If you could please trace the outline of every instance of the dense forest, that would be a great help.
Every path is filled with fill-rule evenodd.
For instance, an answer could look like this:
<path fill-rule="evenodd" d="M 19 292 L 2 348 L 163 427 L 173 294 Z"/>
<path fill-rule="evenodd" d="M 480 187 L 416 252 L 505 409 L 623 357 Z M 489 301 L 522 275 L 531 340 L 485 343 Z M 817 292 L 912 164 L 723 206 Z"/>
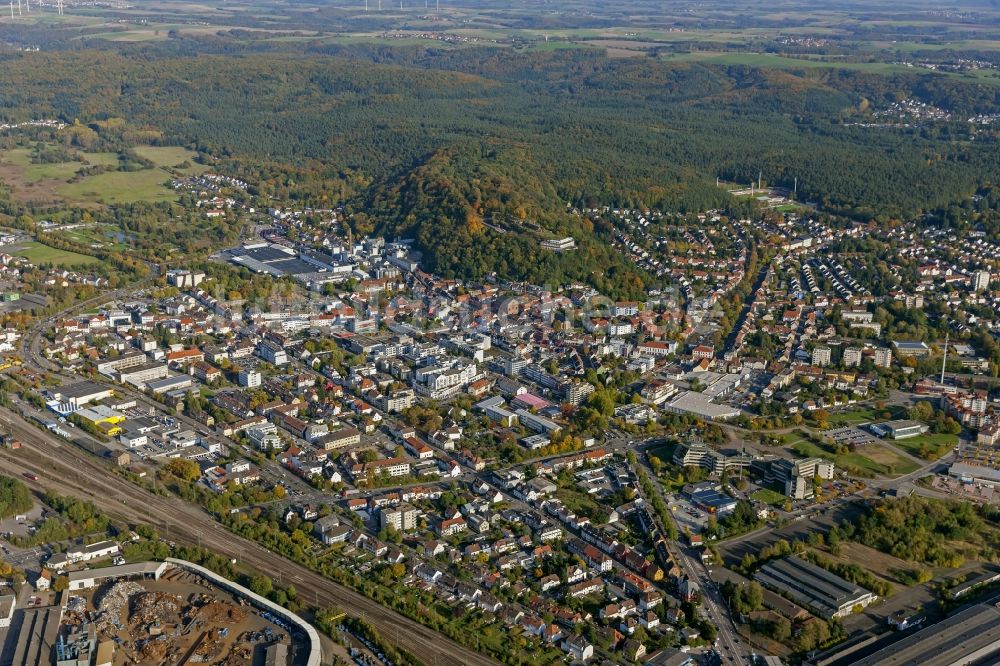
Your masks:
<path fill-rule="evenodd" d="M 767 183 L 790 186 L 797 180 L 799 197 L 860 219 L 918 215 L 961 203 L 1000 174 L 998 135 L 956 123 L 942 127 L 870 128 L 846 121 L 865 118 L 865 110 L 912 96 L 960 113 L 995 111 L 1000 105 L 1000 88 L 959 82 L 944 76 L 884 76 L 836 70 L 796 72 L 670 63 L 649 59 L 611 59 L 595 50 L 522 53 L 500 48 L 444 49 L 316 45 L 302 55 L 275 52 L 193 56 L 146 50 L 19 53 L 5 56 L 0 71 L 0 120 L 57 117 L 77 125 L 61 138 L 77 144 L 113 135 L 116 150 L 129 141 L 188 145 L 261 186 L 262 194 L 291 196 L 307 205 L 345 204 L 358 213 L 358 230 L 414 237 L 425 252 L 430 268 L 454 276 L 477 277 L 490 273 L 545 282 L 587 280 L 620 293 L 637 293 L 645 279 L 608 248 L 608 233 L 567 212 L 567 206 L 644 206 L 685 212 L 727 207 L 729 196 L 716 186 L 716 178 L 745 183 L 762 174 Z M 538 239 L 564 235 L 576 236 L 582 250 L 567 257 L 542 253 Z"/>

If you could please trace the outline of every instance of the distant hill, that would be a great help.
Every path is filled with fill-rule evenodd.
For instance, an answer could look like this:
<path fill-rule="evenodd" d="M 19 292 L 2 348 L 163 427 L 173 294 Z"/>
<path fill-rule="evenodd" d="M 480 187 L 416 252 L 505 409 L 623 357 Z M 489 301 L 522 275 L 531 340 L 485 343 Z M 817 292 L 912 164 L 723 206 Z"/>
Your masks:
<path fill-rule="evenodd" d="M 264 191 L 310 204 L 344 203 L 359 214 L 358 229 L 416 238 L 430 268 L 447 275 L 477 277 L 490 273 L 551 283 L 583 279 L 615 293 L 634 294 L 649 280 L 609 247 L 608 233 L 567 212 L 567 204 L 654 207 L 685 212 L 727 206 L 730 198 L 715 186 L 716 178 L 745 183 L 761 174 L 769 183 L 790 186 L 797 178 L 800 197 L 859 218 L 913 215 L 967 199 L 981 184 L 1000 181 L 1000 153 L 996 133 L 982 132 L 972 141 L 967 124 L 889 129 L 862 127 L 873 109 L 910 96 L 962 114 L 1000 108 L 1000 88 L 934 75 L 891 75 L 832 69 L 797 71 L 665 62 L 649 58 L 611 59 L 594 50 L 525 53 L 489 48 L 448 50 L 330 46 L 305 56 L 278 52 L 192 56 L 141 50 L 145 57 L 101 51 L 21 53 L 4 57 L 0 84 L 6 92 L 0 120 L 55 117 L 93 127 L 92 139 L 118 150 L 139 139 L 189 146 L 237 171 Z M 581 250 L 561 256 L 540 250 L 540 239 L 566 235 L 578 239 Z M 121 116 L 127 126 L 95 122 Z M 78 141 L 88 133 L 79 130 L 66 140 Z"/>

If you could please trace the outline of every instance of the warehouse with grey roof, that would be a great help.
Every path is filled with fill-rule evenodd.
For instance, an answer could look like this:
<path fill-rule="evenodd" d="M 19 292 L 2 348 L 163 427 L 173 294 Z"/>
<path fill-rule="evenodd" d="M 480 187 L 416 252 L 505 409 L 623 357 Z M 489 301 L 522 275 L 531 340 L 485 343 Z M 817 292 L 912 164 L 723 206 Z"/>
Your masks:
<path fill-rule="evenodd" d="M 828 618 L 845 616 L 851 614 L 856 606 L 866 607 L 877 599 L 876 595 L 822 568 L 795 556 L 791 556 L 765 564 L 754 576 L 758 582 L 780 593 L 796 603 L 807 607 L 818 615 Z"/>

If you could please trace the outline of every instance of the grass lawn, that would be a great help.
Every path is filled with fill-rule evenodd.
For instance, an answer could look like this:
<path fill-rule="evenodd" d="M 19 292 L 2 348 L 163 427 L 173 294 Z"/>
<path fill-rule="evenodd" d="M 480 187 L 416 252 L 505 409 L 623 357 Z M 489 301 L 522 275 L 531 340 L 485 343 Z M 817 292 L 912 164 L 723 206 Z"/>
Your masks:
<path fill-rule="evenodd" d="M 949 434 L 938 433 L 940 434 L 926 433 L 918 436 L 899 440 L 886 440 L 895 446 L 906 451 L 912 455 L 930 460 L 935 460 L 946 454 L 958 445 L 958 436 Z"/>
<path fill-rule="evenodd" d="M 801 440 L 791 445 L 791 450 L 798 455 L 804 457 L 816 457 L 833 460 L 838 467 L 860 476 L 897 476 L 911 472 L 919 467 L 914 463 L 902 457 L 890 450 L 877 445 L 860 449 L 859 452 L 853 452 L 838 454 L 827 448 L 806 440 Z"/>
<path fill-rule="evenodd" d="M 750 495 L 750 500 L 760 501 L 773 506 L 783 506 L 787 498 L 782 494 L 767 488 L 761 488 Z"/>
<path fill-rule="evenodd" d="M 172 167 L 194 157 L 194 153 L 179 147 L 147 147 L 137 147 L 136 152 L 157 164 L 157 168 L 131 172 L 110 171 L 86 177 L 76 182 L 67 182 L 86 166 L 106 166 L 117 168 L 119 161 L 116 153 L 83 153 L 86 163 L 73 161 L 45 164 L 31 164 L 31 150 L 23 147 L 0 152 L 0 177 L 11 186 L 15 194 L 27 200 L 79 204 L 77 205 L 127 203 L 142 201 L 174 201 L 178 196 L 166 184 L 172 176 L 163 168 Z M 204 170 L 204 165 L 193 164 L 185 173 L 198 173 Z"/>
<path fill-rule="evenodd" d="M 15 252 L 16 256 L 21 256 L 36 264 L 43 264 L 47 263 L 65 267 L 98 263 L 99 259 L 89 256 L 54 248 L 35 242 L 30 242 Z"/>
<path fill-rule="evenodd" d="M 863 407 L 846 411 L 831 413 L 828 422 L 833 427 L 840 427 L 875 422 L 882 420 L 882 414 L 886 412 L 890 413 L 892 419 L 906 418 L 906 409 L 897 405 L 892 406 L 886 406 L 884 410 L 879 410 L 873 407 Z"/>
<path fill-rule="evenodd" d="M 750 52 L 728 52 L 697 51 L 672 53 L 662 56 L 667 60 L 681 62 L 698 62 L 720 65 L 744 65 L 753 67 L 779 69 L 814 69 L 821 68 L 854 70 L 877 74 L 890 74 L 904 72 L 932 74 L 933 70 L 916 67 L 907 67 L 887 62 L 855 62 L 830 59 L 785 57 L 777 54 Z M 967 72 L 937 72 L 948 76 L 993 85 L 1000 85 L 1000 79 L 993 70 L 984 69 Z"/>
<path fill-rule="evenodd" d="M 157 34 L 156 30 L 122 30 L 99 33 L 91 33 L 76 39 L 102 39 L 110 41 L 131 42 L 152 41 L 167 40 L 166 33 Z"/>
<path fill-rule="evenodd" d="M 879 444 L 871 444 L 860 449 L 864 456 L 877 464 L 881 464 L 892 470 L 893 475 L 903 475 L 914 471 L 920 467 L 916 462 L 902 456 L 894 450 L 889 447 Z"/>
<path fill-rule="evenodd" d="M 802 440 L 795 443 L 791 446 L 791 450 L 802 457 L 828 457 L 832 454 L 824 448 L 812 442 L 804 440 Z"/>
<path fill-rule="evenodd" d="M 806 434 L 802 431 L 797 430 L 782 434 L 779 436 L 785 446 L 791 445 L 806 439 Z"/>
<path fill-rule="evenodd" d="M 548 52 L 572 49 L 583 49 L 592 47 L 586 43 L 555 41 L 541 42 L 536 42 L 529 47 L 532 51 Z"/>
<path fill-rule="evenodd" d="M 78 244 L 90 246 L 96 248 L 121 250 L 129 247 L 125 244 L 115 239 L 122 236 L 122 232 L 113 225 L 99 225 L 95 224 L 62 232 L 55 234 Z"/>
<path fill-rule="evenodd" d="M 796 212 L 802 210 L 808 210 L 807 207 L 800 204 L 792 203 L 787 204 L 783 204 L 775 207 L 775 211 L 784 213 L 789 212 Z"/>
<path fill-rule="evenodd" d="M 772 68 L 829 68 L 858 70 L 876 73 L 888 73 L 907 70 L 904 66 L 878 62 L 871 63 L 787 57 L 775 54 L 744 52 L 722 52 L 700 51 L 701 52 L 676 53 L 664 56 L 671 61 L 694 61 L 724 65 L 743 65 Z"/>
<path fill-rule="evenodd" d="M 602 511 L 600 503 L 592 496 L 569 488 L 559 488 L 556 493 L 555 496 L 563 502 L 565 506 L 578 515 L 598 516 Z"/>
<path fill-rule="evenodd" d="M 68 183 L 59 187 L 57 192 L 68 199 L 80 202 L 89 202 L 110 204 L 119 203 L 130 203 L 140 201 L 171 201 L 177 199 L 177 194 L 165 184 L 170 178 L 169 174 L 159 168 L 130 172 L 107 172 L 88 177 L 76 183 Z"/>

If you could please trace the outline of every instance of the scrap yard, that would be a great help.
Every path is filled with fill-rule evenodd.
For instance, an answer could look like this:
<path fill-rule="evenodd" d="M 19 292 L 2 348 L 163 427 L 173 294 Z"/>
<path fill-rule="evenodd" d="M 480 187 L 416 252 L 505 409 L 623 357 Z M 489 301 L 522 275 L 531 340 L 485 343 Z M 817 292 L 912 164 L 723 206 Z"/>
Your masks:
<path fill-rule="evenodd" d="M 52 663 L 48 655 L 54 652 L 56 664 L 94 663 L 115 666 L 135 664 L 207 664 L 215 666 L 250 666 L 263 663 L 285 666 L 317 666 L 320 662 L 316 632 L 301 620 L 238 585 L 207 573 L 196 565 L 178 559 L 167 562 L 114 566 L 79 572 L 90 576 L 75 578 L 84 584 L 54 597 L 51 605 L 16 616 L 2 661 L 13 666 L 31 666 Z"/>
<path fill-rule="evenodd" d="M 190 664 L 195 663 L 240 666 L 258 663 L 268 651 L 290 653 L 291 637 L 287 631 L 253 611 L 246 602 L 216 588 L 200 577 L 179 569 L 171 569 L 158 581 L 117 581 L 97 589 L 75 594 L 68 599 L 61 633 L 68 636 L 93 633 L 99 646 L 107 642 L 115 645 L 113 664 L 154 663 Z"/>

